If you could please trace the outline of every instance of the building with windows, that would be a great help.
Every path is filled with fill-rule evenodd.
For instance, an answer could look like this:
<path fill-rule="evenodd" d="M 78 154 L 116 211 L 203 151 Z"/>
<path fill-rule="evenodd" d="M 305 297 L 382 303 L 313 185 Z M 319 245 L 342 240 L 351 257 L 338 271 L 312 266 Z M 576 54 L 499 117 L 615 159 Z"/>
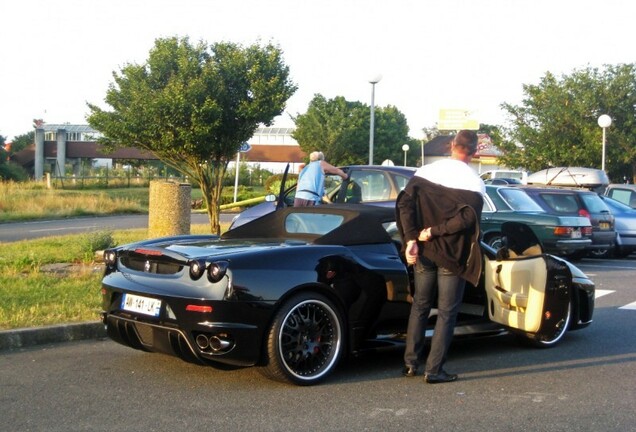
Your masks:
<path fill-rule="evenodd" d="M 54 177 L 65 177 L 67 164 L 71 164 L 74 174 L 79 176 L 82 161 L 100 159 L 111 165 L 120 160 L 158 160 L 154 154 L 134 148 L 119 148 L 112 152 L 105 151 L 97 142 L 100 133 L 87 125 L 55 124 L 38 124 L 35 130 L 35 143 L 13 156 L 13 161 L 23 166 L 38 180 L 43 178 L 44 172 L 49 172 Z M 281 173 L 290 162 L 290 172 L 297 172 L 305 161 L 306 156 L 292 136 L 293 128 L 259 127 L 248 142 L 247 151 L 237 153 L 237 159 L 229 164 L 232 169 L 237 161 L 260 165 L 261 168 Z"/>

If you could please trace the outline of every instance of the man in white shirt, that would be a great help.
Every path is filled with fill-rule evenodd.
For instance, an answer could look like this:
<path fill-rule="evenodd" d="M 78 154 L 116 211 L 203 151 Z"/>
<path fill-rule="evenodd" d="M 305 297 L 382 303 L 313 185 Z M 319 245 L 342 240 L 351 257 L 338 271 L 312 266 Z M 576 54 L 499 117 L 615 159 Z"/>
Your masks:
<path fill-rule="evenodd" d="M 458 375 L 447 373 L 443 368 L 453 335 L 456 319 L 463 296 L 466 280 L 475 286 L 480 278 L 482 259 L 479 243 L 479 224 L 485 191 L 485 185 L 476 172 L 468 165 L 477 149 L 477 134 L 473 131 L 462 130 L 454 138 L 451 145 L 451 157 L 419 168 L 414 176 L 397 198 L 398 226 L 405 244 L 405 255 L 408 264 L 415 265 L 413 302 L 408 325 L 403 374 L 408 377 L 415 376 L 423 355 L 425 343 L 425 331 L 430 312 L 437 297 L 437 316 L 429 354 L 425 366 L 425 382 L 432 384 L 450 382 L 458 379 Z"/>

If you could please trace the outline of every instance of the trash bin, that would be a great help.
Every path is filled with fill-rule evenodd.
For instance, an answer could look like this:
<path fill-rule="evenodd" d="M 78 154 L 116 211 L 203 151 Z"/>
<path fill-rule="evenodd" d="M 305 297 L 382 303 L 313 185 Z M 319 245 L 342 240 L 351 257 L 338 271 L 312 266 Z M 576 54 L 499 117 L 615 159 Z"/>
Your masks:
<path fill-rule="evenodd" d="M 174 181 L 164 180 L 154 180 L 150 182 L 149 197 L 149 210 L 148 233 L 149 238 L 153 238 L 167 236 L 190 234 L 191 218 L 191 185 L 186 183 L 179 183 Z"/>

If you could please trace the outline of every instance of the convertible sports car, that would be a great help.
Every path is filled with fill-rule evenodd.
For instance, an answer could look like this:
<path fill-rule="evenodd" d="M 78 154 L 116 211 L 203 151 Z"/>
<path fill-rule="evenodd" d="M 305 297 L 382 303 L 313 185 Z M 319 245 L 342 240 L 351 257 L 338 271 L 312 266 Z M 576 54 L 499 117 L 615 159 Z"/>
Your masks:
<path fill-rule="evenodd" d="M 127 245 L 104 251 L 106 269 L 102 284 L 103 318 L 109 337 L 118 342 L 145 351 L 168 353 L 193 362 L 239 366 L 257 366 L 268 377 L 301 385 L 315 384 L 331 373 L 341 358 L 396 345 L 402 346 L 410 307 L 411 269 L 404 262 L 393 209 L 359 204 L 325 206 L 281 209 L 218 236 L 189 235 L 155 239 Z M 478 286 L 467 286 L 456 330 L 456 336 L 493 334 L 510 330 L 538 347 L 555 346 L 567 331 L 585 327 L 591 323 L 594 305 L 594 284 L 576 267 L 564 260 L 543 253 L 525 224 L 509 224 L 504 231 L 506 246 L 497 251 L 482 243 L 484 258 L 482 277 Z"/>

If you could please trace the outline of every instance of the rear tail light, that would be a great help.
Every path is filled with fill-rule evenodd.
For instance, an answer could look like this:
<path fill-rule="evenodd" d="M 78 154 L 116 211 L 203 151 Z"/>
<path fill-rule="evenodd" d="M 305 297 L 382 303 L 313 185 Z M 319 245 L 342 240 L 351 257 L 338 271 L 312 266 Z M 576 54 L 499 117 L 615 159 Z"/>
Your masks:
<path fill-rule="evenodd" d="M 582 228 L 582 234 L 587 236 L 591 236 L 593 232 L 593 230 L 592 226 L 587 226 Z"/>
<path fill-rule="evenodd" d="M 579 209 L 578 214 L 580 216 L 585 217 L 589 219 L 591 219 L 591 215 L 590 214 L 587 210 L 583 209 Z"/>
<path fill-rule="evenodd" d="M 193 280 L 197 280 L 202 276 L 206 269 L 206 265 L 204 261 L 201 261 L 195 260 L 190 263 L 190 276 Z"/>
<path fill-rule="evenodd" d="M 225 275 L 228 267 L 228 263 L 224 261 L 220 261 L 218 262 L 214 262 L 209 265 L 207 270 L 208 280 L 213 283 L 219 282 Z"/>
<path fill-rule="evenodd" d="M 207 271 L 208 280 L 213 283 L 219 282 L 226 274 L 228 266 L 228 262 L 224 261 L 213 262 L 208 264 L 205 260 L 192 260 L 189 264 L 189 273 L 192 280 L 197 280 Z"/>
<path fill-rule="evenodd" d="M 566 236 L 568 237 L 572 235 L 573 229 L 572 227 L 564 227 L 558 226 L 554 228 L 554 234 L 557 236 Z"/>
<path fill-rule="evenodd" d="M 106 265 L 110 266 L 114 266 L 116 262 L 117 256 L 115 251 L 113 250 L 106 250 L 103 254 L 103 258 Z"/>

